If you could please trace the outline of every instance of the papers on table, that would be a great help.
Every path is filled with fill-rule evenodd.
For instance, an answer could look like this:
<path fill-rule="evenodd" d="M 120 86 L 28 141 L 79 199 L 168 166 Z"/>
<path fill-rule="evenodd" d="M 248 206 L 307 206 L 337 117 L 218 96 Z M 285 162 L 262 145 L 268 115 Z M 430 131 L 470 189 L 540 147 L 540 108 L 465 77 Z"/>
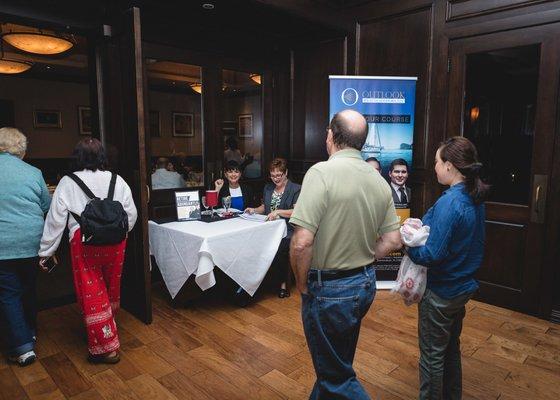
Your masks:
<path fill-rule="evenodd" d="M 265 222 L 267 217 L 266 215 L 244 213 L 240 215 L 240 218 L 244 218 L 242 219 L 258 222 Z"/>

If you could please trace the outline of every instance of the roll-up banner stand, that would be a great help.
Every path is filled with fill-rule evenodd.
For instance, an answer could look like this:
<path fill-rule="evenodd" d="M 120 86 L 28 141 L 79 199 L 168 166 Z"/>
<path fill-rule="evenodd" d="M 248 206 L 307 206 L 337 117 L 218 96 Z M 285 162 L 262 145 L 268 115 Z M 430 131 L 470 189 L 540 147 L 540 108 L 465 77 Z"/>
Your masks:
<path fill-rule="evenodd" d="M 362 149 L 362 157 L 366 160 L 375 158 L 381 166 L 381 173 L 391 187 L 397 213 L 401 219 L 401 223 L 410 216 L 410 202 L 412 194 L 406 182 L 411 171 L 413 157 L 412 150 L 413 144 L 416 77 L 372 76 L 330 76 L 330 120 L 337 112 L 347 109 L 352 109 L 362 113 L 368 122 L 369 130 L 368 137 Z M 378 289 L 388 289 L 393 287 L 403 255 L 401 250 L 375 262 Z"/>

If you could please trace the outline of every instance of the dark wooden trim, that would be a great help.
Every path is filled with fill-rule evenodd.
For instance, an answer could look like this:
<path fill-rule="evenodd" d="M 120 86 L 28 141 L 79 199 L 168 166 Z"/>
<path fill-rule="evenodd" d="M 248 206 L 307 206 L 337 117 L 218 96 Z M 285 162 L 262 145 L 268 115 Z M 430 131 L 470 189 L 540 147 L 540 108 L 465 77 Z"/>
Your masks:
<path fill-rule="evenodd" d="M 144 89 L 144 62 L 142 54 L 142 41 L 141 30 L 140 9 L 133 7 L 131 11 L 133 19 L 134 61 L 135 87 L 136 98 L 135 98 L 137 110 L 136 114 L 137 120 L 138 144 L 139 176 L 138 176 L 140 204 L 136 206 L 141 209 L 139 222 L 142 228 L 142 257 L 144 273 L 144 287 L 145 293 L 143 307 L 146 311 L 145 323 L 151 323 L 152 319 L 151 289 L 150 268 L 149 263 L 150 257 L 149 253 L 148 220 L 148 204 L 149 200 L 147 171 L 149 170 L 146 159 L 146 138 L 144 100 L 145 100 Z"/>
<path fill-rule="evenodd" d="M 401 14 L 406 14 L 422 8 L 432 7 L 432 5 L 439 0 L 401 0 L 397 1 L 391 0 L 380 0 L 373 2 L 369 2 L 361 6 L 349 9 L 344 12 L 344 16 L 360 23 L 377 19 L 380 19 Z"/>
<path fill-rule="evenodd" d="M 508 223 L 526 225 L 529 221 L 529 207 L 525 205 L 520 205 L 506 204 L 493 202 L 486 202 L 486 219 L 490 220 L 499 219 L 504 222 Z M 504 213 L 502 206 L 507 205 L 507 214 Z"/>
<path fill-rule="evenodd" d="M 492 304 L 496 304 L 498 303 L 505 307 L 516 310 L 520 310 L 519 296 L 520 290 L 499 285 L 488 282 L 480 281 L 479 284 L 479 291 L 475 294 L 474 299 Z"/>
<path fill-rule="evenodd" d="M 549 174 L 549 184 L 546 209 L 547 219 L 545 233 L 545 243 L 544 258 L 541 276 L 542 287 L 538 311 L 541 318 L 549 319 L 553 320 L 560 315 L 560 292 L 557 290 L 560 285 L 560 268 L 558 268 L 560 256 L 560 228 L 558 227 L 560 222 L 560 188 L 560 90 L 555 99 L 550 99 L 556 103 L 556 114 L 554 118 L 554 142 L 550 144 L 554 149 L 553 153 L 552 168 Z"/>
<path fill-rule="evenodd" d="M 517 8 L 504 11 L 486 16 L 468 18 L 452 21 L 445 23 L 445 34 L 450 38 L 460 38 L 499 32 L 554 23 L 560 21 L 560 2 L 556 1 L 554 3 L 548 2 L 529 6 L 522 8 Z"/>
<path fill-rule="evenodd" d="M 447 6 L 446 21 L 448 22 L 466 18 L 488 15 L 502 11 L 525 7 L 542 3 L 549 2 L 553 0 L 447 0 Z"/>

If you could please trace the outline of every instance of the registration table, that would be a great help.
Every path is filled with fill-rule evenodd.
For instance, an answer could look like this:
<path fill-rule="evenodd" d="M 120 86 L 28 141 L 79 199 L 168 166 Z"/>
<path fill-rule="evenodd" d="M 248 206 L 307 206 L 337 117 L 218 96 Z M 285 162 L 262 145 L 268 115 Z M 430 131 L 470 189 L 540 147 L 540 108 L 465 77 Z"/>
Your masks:
<path fill-rule="evenodd" d="M 238 217 L 209 223 L 197 221 L 174 222 L 159 224 L 153 221 L 149 221 L 150 254 L 154 256 L 170 295 L 174 298 L 190 276 L 194 274 L 196 283 L 204 291 L 216 284 L 213 268 L 218 267 L 248 293 L 253 296 L 264 278 L 274 258 L 281 240 L 287 233 L 286 222 L 282 220 L 263 222 L 249 221 Z"/>

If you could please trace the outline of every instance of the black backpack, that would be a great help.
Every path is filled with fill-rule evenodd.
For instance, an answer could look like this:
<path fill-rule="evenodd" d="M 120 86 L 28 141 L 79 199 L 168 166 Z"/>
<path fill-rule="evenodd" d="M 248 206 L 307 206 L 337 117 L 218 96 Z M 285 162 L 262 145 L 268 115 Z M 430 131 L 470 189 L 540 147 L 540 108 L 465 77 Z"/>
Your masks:
<path fill-rule="evenodd" d="M 82 237 L 82 241 L 84 245 L 98 245 L 96 246 L 115 244 L 122 242 L 126 238 L 128 231 L 128 217 L 121 203 L 113 200 L 114 193 L 117 175 L 113 172 L 111 179 L 107 198 L 102 200 L 95 196 L 83 181 L 76 175 L 72 173 L 68 175 L 82 190 L 91 200 L 87 204 L 80 217 L 76 213 L 71 213 L 80 226 Z"/>

